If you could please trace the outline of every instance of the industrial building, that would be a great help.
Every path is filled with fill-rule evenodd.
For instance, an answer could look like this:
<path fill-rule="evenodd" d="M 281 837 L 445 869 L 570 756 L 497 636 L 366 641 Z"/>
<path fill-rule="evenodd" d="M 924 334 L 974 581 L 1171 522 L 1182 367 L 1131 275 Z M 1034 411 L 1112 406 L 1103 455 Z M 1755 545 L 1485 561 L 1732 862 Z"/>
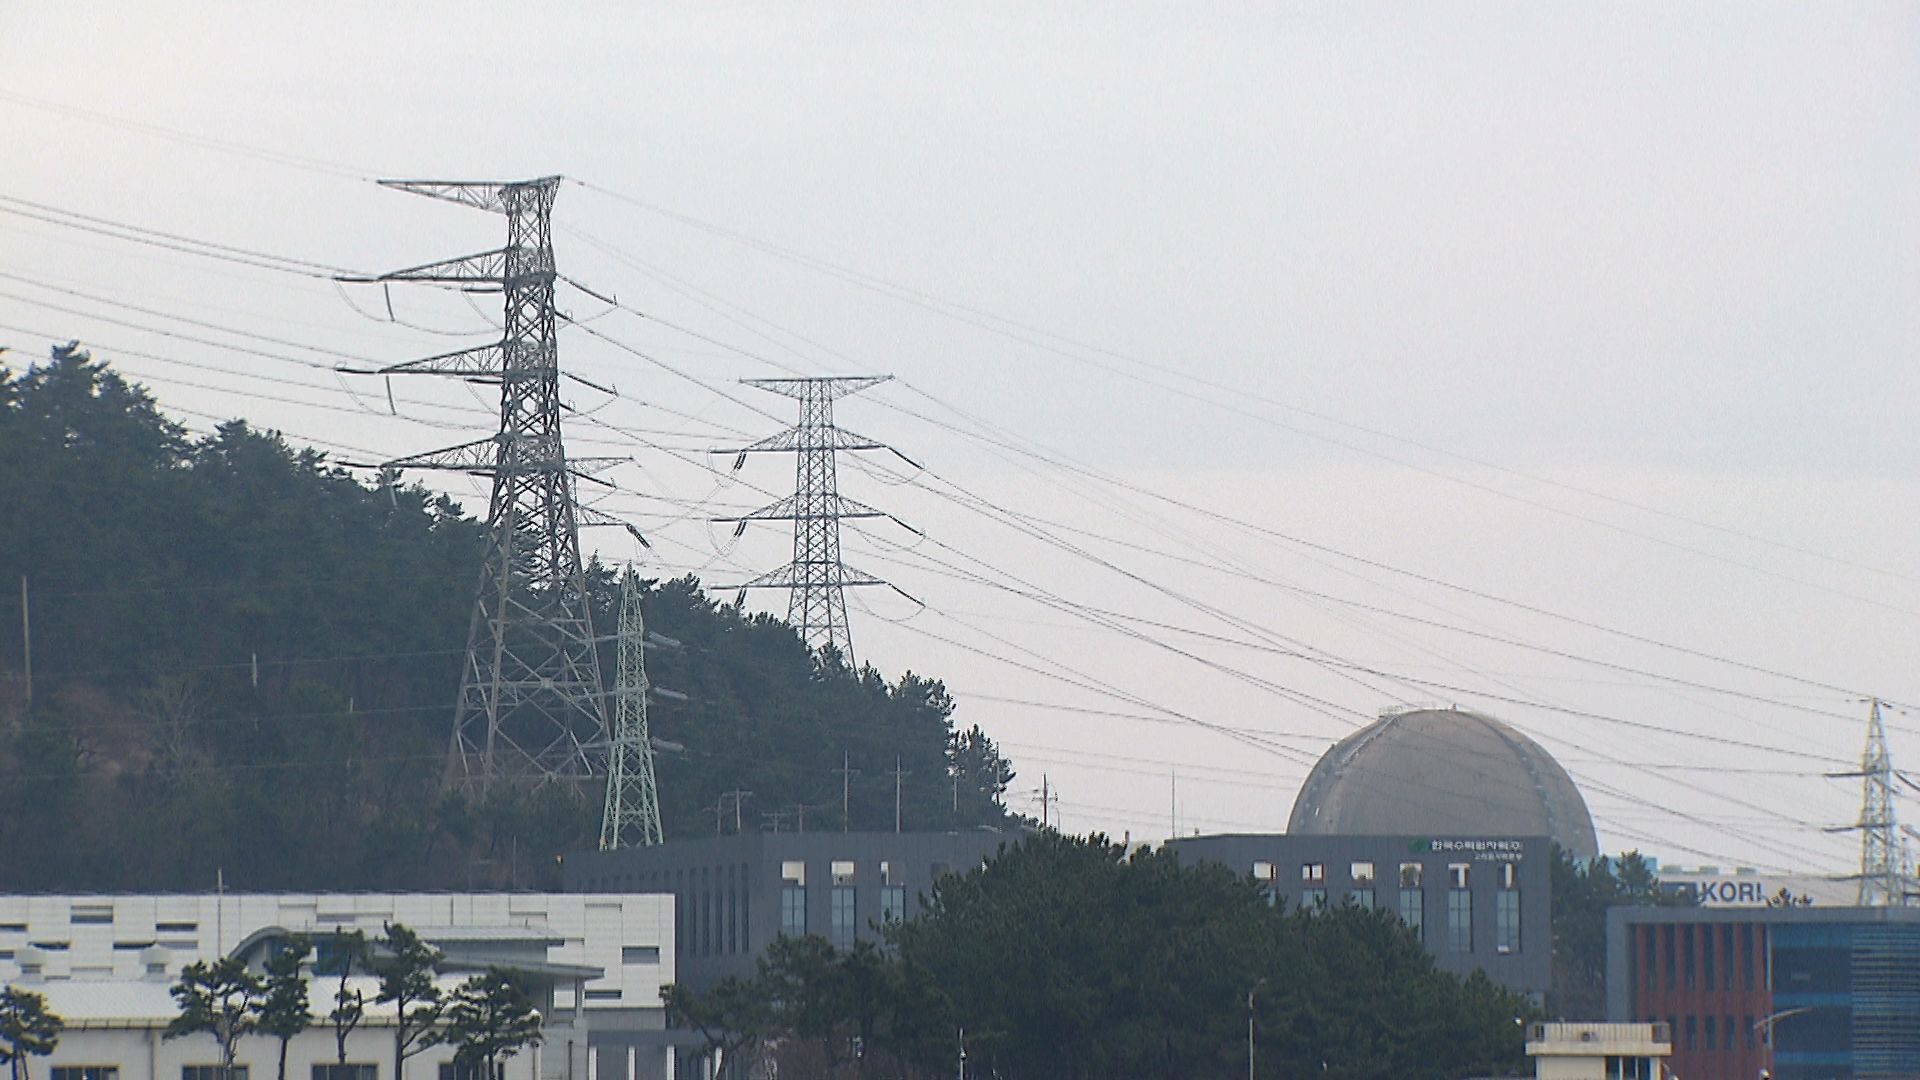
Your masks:
<path fill-rule="evenodd" d="M 551 894 L 343 894 L 0 895 L 0 983 L 39 993 L 67 1024 L 52 1055 L 34 1064 L 53 1080 L 203 1080 L 216 1075 L 220 1056 L 212 1037 L 162 1038 L 179 1009 L 169 990 L 188 964 L 234 956 L 258 969 L 271 948 L 296 932 L 317 940 L 316 962 L 324 970 L 327 935 L 357 929 L 376 939 L 390 922 L 404 924 L 446 954 L 437 979 L 444 991 L 490 967 L 512 968 L 532 986 L 543 1020 L 544 1043 L 509 1061 L 503 1080 L 659 1080 L 670 1076 L 669 1047 L 682 1033 L 666 1031 L 659 989 L 674 978 L 670 897 Z M 317 1024 L 289 1045 L 288 1076 L 300 1080 L 381 1080 L 392 1072 L 392 1007 L 372 1005 L 374 980 L 361 976 L 353 984 L 369 1001 L 366 1021 L 348 1037 L 348 1064 L 340 1066 L 333 1029 L 324 1021 L 338 982 L 325 973 L 310 976 L 309 993 Z M 278 1042 L 250 1036 L 239 1043 L 237 1080 L 276 1074 Z M 453 1080 L 452 1048 L 439 1045 L 408 1061 L 405 1074 L 413 1080 Z"/>
<path fill-rule="evenodd" d="M 1276 900 L 1290 907 L 1314 908 L 1344 904 L 1394 911 L 1428 949 L 1441 969 L 1463 976 L 1479 969 L 1498 984 L 1541 1001 L 1551 984 L 1551 841 L 1544 837 L 1468 836 L 1302 836 L 1279 834 L 1249 834 L 1182 838 L 1169 843 L 1184 861 L 1213 861 L 1260 880 Z"/>
<path fill-rule="evenodd" d="M 1795 906 L 1750 908 L 1617 908 L 1608 913 L 1608 1019 L 1665 1022 L 1673 1032 L 1672 1074 L 1682 1078 L 1770 1076 L 1777 1080 L 1906 1080 L 1920 1075 L 1920 908 Z"/>
<path fill-rule="evenodd" d="M 563 864 L 567 889 L 597 893 L 666 893 L 673 898 L 676 975 L 685 985 L 703 990 L 729 975 L 751 976 L 766 945 L 778 936 L 820 935 L 837 946 L 880 939 L 880 926 L 889 919 L 913 917 L 935 880 L 948 872 L 975 869 L 1020 834 L 986 831 L 940 833 L 752 833 L 673 842 L 655 846 L 570 854 Z"/>
<path fill-rule="evenodd" d="M 1590 811 L 1568 774 L 1541 745 L 1505 723 L 1479 713 L 1456 709 L 1425 708 L 1385 712 L 1376 722 L 1340 740 L 1315 763 L 1293 804 L 1287 831 L 1288 835 L 1399 836 L 1547 836 L 1578 859 L 1591 860 L 1599 851 Z"/>

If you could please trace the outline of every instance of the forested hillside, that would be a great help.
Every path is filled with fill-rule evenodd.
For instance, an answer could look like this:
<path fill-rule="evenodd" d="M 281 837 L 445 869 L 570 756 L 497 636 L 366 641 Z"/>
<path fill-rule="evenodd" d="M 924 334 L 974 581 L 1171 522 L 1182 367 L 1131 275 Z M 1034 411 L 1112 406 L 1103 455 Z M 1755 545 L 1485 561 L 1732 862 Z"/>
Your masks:
<path fill-rule="evenodd" d="M 557 786 L 468 806 L 440 784 L 483 529 L 450 501 L 386 475 L 367 486 L 317 453 L 235 419 L 205 438 L 189 436 L 145 392 L 78 350 L 56 349 L 47 364 L 0 370 L 0 709 L 0 888 L 15 890 L 203 888 L 222 870 L 231 888 L 417 888 L 551 884 L 555 853 L 594 842 L 601 791 Z M 892 681 L 808 652 L 785 623 L 712 603 L 691 578 L 652 583 L 643 606 L 649 626 L 682 645 L 647 653 L 653 682 L 688 696 L 652 707 L 653 734 L 685 749 L 657 758 L 667 835 L 712 834 L 721 791 L 752 790 L 743 818 L 805 805 L 808 828 L 839 828 L 842 754 L 861 772 L 850 797 L 853 827 L 892 827 L 895 756 L 907 772 L 906 823 L 924 828 L 1000 823 L 1010 768 L 978 730 L 955 731 L 952 704 L 940 682 L 907 673 Z M 611 634 L 618 592 L 613 568 L 592 567 L 598 631 Z M 32 682 L 29 702 L 20 588 L 24 576 L 30 594 Z"/>

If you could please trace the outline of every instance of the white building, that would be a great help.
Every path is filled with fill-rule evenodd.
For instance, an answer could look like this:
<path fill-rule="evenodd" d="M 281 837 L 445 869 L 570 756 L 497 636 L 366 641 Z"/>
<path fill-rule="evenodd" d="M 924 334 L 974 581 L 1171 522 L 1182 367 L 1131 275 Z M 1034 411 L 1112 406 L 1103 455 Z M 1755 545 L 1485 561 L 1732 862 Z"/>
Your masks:
<path fill-rule="evenodd" d="M 1662 1080 L 1667 1076 L 1663 1063 L 1672 1051 L 1671 1031 L 1666 1023 L 1573 1023 L 1534 1023 L 1529 1030 L 1525 1051 L 1534 1060 L 1537 1080 Z"/>
<path fill-rule="evenodd" d="M 273 942 L 296 932 L 316 939 L 318 967 L 327 968 L 329 934 L 357 929 L 377 939 L 389 923 L 403 923 L 446 954 L 439 976 L 446 990 L 490 967 L 514 968 L 535 986 L 544 1021 L 544 1044 L 509 1061 L 505 1080 L 667 1080 L 673 1069 L 659 990 L 673 978 L 673 898 L 663 895 L 421 893 L 417 894 L 313 894 L 0 896 L 0 982 L 43 994 L 67 1026 L 53 1055 L 33 1062 L 37 1080 L 216 1080 L 220 1053 L 210 1035 L 164 1040 L 161 1034 L 178 1009 L 169 992 L 184 966 L 233 954 L 258 967 Z M 348 1042 L 348 1069 L 339 1068 L 334 1030 L 326 1021 L 339 979 L 313 973 L 308 989 L 316 1024 L 289 1046 L 288 1080 L 392 1080 L 393 1022 L 392 1010 L 373 1007 Z M 247 1073 L 234 1080 L 274 1080 L 278 1070 L 278 1041 L 257 1034 L 241 1040 L 237 1062 Z M 436 1047 L 408 1060 L 402 1080 L 453 1080 L 451 1047 Z M 373 980 L 356 981 L 371 1002 Z"/>

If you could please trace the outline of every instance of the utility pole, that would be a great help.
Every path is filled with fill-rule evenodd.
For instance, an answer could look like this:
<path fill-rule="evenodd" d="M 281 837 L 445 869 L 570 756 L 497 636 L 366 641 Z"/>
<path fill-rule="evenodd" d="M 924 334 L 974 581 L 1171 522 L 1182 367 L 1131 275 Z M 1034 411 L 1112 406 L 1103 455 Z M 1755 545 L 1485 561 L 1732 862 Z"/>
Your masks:
<path fill-rule="evenodd" d="M 725 807 L 727 801 L 731 800 L 734 811 L 736 835 L 743 832 L 743 814 L 742 810 L 745 800 L 754 794 L 750 791 L 737 788 L 732 791 L 721 794 L 721 806 Z"/>
<path fill-rule="evenodd" d="M 1041 795 L 1043 818 L 1043 829 L 1050 826 L 1050 789 L 1047 775 L 1043 772 L 1043 783 Z"/>
<path fill-rule="evenodd" d="M 504 330 L 498 342 L 379 369 L 346 369 L 358 374 L 436 374 L 500 388 L 499 430 L 487 438 L 388 462 L 385 467 L 451 470 L 492 479 L 487 534 L 462 670 L 446 776 L 449 787 L 481 799 L 496 781 L 526 785 L 591 776 L 596 767 L 592 747 L 611 742 L 578 535 L 580 525 L 622 523 L 576 503 L 574 482 L 623 459 L 569 458 L 564 451 L 554 295 L 557 276 L 551 239 L 551 211 L 560 176 L 513 182 L 388 180 L 384 186 L 503 215 L 507 222 L 507 244 L 502 248 L 350 281 L 436 283 L 504 295 Z"/>
<path fill-rule="evenodd" d="M 1858 826 L 1862 833 L 1860 878 L 1857 899 L 1859 906 L 1899 906 L 1905 903 L 1906 890 L 1897 843 L 1898 832 L 1893 803 L 1893 771 L 1881 714 L 1881 701 L 1871 699 L 1867 742 L 1862 756 L 1863 796 L 1861 815 Z"/>
<path fill-rule="evenodd" d="M 902 809 L 903 777 L 909 774 L 902 770 L 900 758 L 896 755 L 896 767 L 893 772 L 895 780 L 895 830 L 897 834 L 902 832 Z"/>
<path fill-rule="evenodd" d="M 650 687 L 644 664 L 645 632 L 639 576 L 630 562 L 623 573 L 615 691 L 615 718 L 599 847 L 604 850 L 657 845 L 664 842 L 647 711 Z"/>
<path fill-rule="evenodd" d="M 852 769 L 850 765 L 850 755 L 843 752 L 843 766 L 841 770 L 836 770 L 843 778 L 843 833 L 850 832 L 850 781 L 852 776 L 859 774 L 859 770 Z"/>
<path fill-rule="evenodd" d="M 736 538 L 755 521 L 793 521 L 793 558 L 789 564 L 736 585 L 742 605 L 747 588 L 786 588 L 790 592 L 788 621 L 811 650 L 832 646 L 850 669 L 856 666 L 845 610 L 844 588 L 889 584 L 883 580 L 850 568 L 841 559 L 840 520 L 892 516 L 837 494 L 836 454 L 841 451 L 892 450 L 887 446 L 834 426 L 832 402 L 889 380 L 892 376 L 864 376 L 742 380 L 745 384 L 800 401 L 798 425 L 730 453 L 736 454 L 735 471 L 744 465 L 749 454 L 771 452 L 797 454 L 795 494 L 742 516 L 712 518 L 716 522 L 736 523 Z"/>

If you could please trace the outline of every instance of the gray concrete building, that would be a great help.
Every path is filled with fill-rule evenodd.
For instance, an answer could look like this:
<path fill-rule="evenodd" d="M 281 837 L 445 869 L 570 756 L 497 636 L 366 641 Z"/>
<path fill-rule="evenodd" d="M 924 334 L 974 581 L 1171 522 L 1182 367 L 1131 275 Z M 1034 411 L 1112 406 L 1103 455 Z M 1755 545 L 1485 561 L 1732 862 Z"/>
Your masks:
<path fill-rule="evenodd" d="M 1551 985 L 1551 840 L 1542 836 L 1306 836 L 1286 834 L 1245 834 L 1182 838 L 1169 843 L 1184 861 L 1207 859 L 1262 881 L 1276 899 L 1293 908 L 1349 904 L 1392 911 L 1413 929 L 1441 969 L 1463 976 L 1479 969 L 1500 985 L 1541 1000 Z"/>
<path fill-rule="evenodd" d="M 841 948 L 860 940 L 877 941 L 885 919 L 913 917 L 938 876 L 977 868 L 1006 844 L 1017 842 L 1019 833 L 973 831 L 945 833 L 758 833 L 675 841 L 659 846 L 567 855 L 563 865 L 565 887 L 569 892 L 664 893 L 674 896 L 677 979 L 696 989 L 705 989 L 729 975 L 750 976 L 765 946 L 779 935 L 818 934 Z"/>

